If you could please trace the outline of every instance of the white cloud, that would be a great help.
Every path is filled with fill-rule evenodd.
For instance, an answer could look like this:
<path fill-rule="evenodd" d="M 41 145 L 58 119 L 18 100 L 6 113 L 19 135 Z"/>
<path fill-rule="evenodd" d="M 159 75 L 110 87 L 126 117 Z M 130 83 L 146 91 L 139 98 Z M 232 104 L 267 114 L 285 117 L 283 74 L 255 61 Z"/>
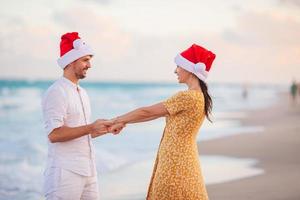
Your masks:
<path fill-rule="evenodd" d="M 108 5 L 112 3 L 114 1 L 112 0 L 80 0 L 83 2 L 91 1 L 97 3 L 101 4 L 102 5 Z"/>
<path fill-rule="evenodd" d="M 46 72 L 50 72 L 53 70 L 47 70 L 49 66 L 55 64 L 52 59 L 55 55 L 54 48 L 55 50 L 55 44 L 51 42 L 55 40 L 55 36 L 53 27 L 49 26 L 31 26 L 25 23 L 21 23 L 4 30 L 0 35 L 0 47 L 1 53 L 0 57 L 2 62 L 1 69 L 2 73 L 1 74 L 2 77 L 11 77 L 22 78 L 37 77 L 37 76 L 44 77 L 48 77 Z"/>
<path fill-rule="evenodd" d="M 36 21 L 32 18 L 23 18 L 18 15 L 4 16 L 0 23 L 6 29 L 0 32 L 0 58 L 2 62 L 0 77 L 18 77 L 38 79 L 43 78 L 55 78 L 62 73 L 56 63 L 59 52 L 59 42 L 61 34 L 72 31 L 78 31 L 81 37 L 94 48 L 96 54 L 92 61 L 93 66 L 88 75 L 88 79 L 93 80 L 158 81 L 175 81 L 173 71 L 175 67 L 173 59 L 176 54 L 184 50 L 193 43 L 197 43 L 215 52 L 217 56 L 209 77 L 210 81 L 235 81 L 270 82 L 287 82 L 294 74 L 300 74 L 298 69 L 300 52 L 299 48 L 300 44 L 299 36 L 300 30 L 299 19 L 289 13 L 285 13 L 286 9 L 281 7 L 256 11 L 254 4 L 248 11 L 246 6 L 242 6 L 235 1 L 231 1 L 230 5 L 220 4 L 218 10 L 224 10 L 224 13 L 220 12 L 211 24 L 214 28 L 208 28 L 197 23 L 197 17 L 190 18 L 190 24 L 196 24 L 195 28 L 181 30 L 172 28 L 173 24 L 165 25 L 170 18 L 178 22 L 177 26 L 182 24 L 184 20 L 183 16 L 192 16 L 193 14 L 183 10 L 180 14 L 176 13 L 163 20 L 160 14 L 151 16 L 153 20 L 150 27 L 141 32 L 141 29 L 150 24 L 142 20 L 147 18 L 147 13 L 142 13 L 143 9 L 139 10 L 139 16 L 136 15 L 139 3 L 132 7 L 127 5 L 124 11 L 120 10 L 120 1 L 111 1 L 104 5 L 94 2 L 83 4 L 81 0 L 76 3 L 51 9 L 43 23 L 43 18 Z M 231 12 L 234 7 L 234 14 L 229 17 L 237 16 L 234 23 L 229 26 L 219 25 L 216 20 L 228 14 L 225 10 Z M 168 9 L 162 5 L 151 8 L 161 13 Z M 168 34 L 154 34 L 155 30 L 166 28 Z M 61 6 L 56 1 L 55 6 Z M 169 14 L 173 12 L 170 7 Z M 177 6 L 182 4 L 177 2 Z"/>
<path fill-rule="evenodd" d="M 279 2 L 283 4 L 287 4 L 296 6 L 300 6 L 300 0 L 279 0 Z"/>
<path fill-rule="evenodd" d="M 218 80 L 233 80 L 257 82 L 287 82 L 294 77 L 300 78 L 300 59 L 300 40 L 298 39 L 300 35 L 300 23 L 288 17 L 282 16 L 272 13 L 246 13 L 239 17 L 237 25 L 235 29 L 225 31 L 222 35 L 216 36 L 215 41 L 217 41 L 219 55 L 218 59 L 221 68 L 220 71 L 216 72 L 216 76 L 227 75 L 224 77 L 219 77 Z"/>
<path fill-rule="evenodd" d="M 56 22 L 61 28 L 61 33 L 77 31 L 83 38 L 88 43 L 92 43 L 89 45 L 93 46 L 97 54 L 103 58 L 100 58 L 104 61 L 112 61 L 126 55 L 127 50 L 130 46 L 131 42 L 130 36 L 125 32 L 121 30 L 118 24 L 112 17 L 104 16 L 100 14 L 95 13 L 94 11 L 87 8 L 80 8 L 74 7 L 69 9 L 62 12 L 58 12 L 54 14 L 54 18 Z"/>

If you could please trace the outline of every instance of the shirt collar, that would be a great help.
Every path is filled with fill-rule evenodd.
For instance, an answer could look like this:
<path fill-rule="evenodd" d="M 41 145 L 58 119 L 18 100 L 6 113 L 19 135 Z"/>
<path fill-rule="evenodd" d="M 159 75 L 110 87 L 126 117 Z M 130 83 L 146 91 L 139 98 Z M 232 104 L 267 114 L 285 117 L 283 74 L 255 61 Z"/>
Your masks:
<path fill-rule="evenodd" d="M 80 88 L 79 84 L 76 84 L 71 81 L 63 76 L 60 78 L 61 81 L 75 89 Z"/>

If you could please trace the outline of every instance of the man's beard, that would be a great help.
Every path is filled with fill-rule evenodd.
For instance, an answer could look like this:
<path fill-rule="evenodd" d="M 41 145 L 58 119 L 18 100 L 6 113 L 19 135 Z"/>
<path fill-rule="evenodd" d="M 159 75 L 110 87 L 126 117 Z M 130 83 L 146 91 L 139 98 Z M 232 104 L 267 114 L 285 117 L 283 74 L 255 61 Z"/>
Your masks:
<path fill-rule="evenodd" d="M 75 74 L 77 79 L 83 79 L 87 76 L 86 75 L 75 73 L 77 74 Z"/>
<path fill-rule="evenodd" d="M 77 79 L 83 79 L 87 76 L 84 74 L 83 75 L 83 71 L 80 73 L 76 73 L 75 71 L 75 75 Z M 85 68 L 84 70 L 86 70 Z"/>

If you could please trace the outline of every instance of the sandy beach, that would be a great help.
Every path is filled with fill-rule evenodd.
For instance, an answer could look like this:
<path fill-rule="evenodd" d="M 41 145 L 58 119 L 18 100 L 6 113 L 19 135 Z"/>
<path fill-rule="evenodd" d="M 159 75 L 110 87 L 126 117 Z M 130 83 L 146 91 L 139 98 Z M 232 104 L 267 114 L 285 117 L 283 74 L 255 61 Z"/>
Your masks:
<path fill-rule="evenodd" d="M 300 200 L 300 105 L 295 106 L 291 106 L 287 94 L 283 94 L 279 101 L 276 104 L 262 110 L 250 111 L 245 119 L 242 119 L 242 124 L 246 125 L 263 126 L 265 128 L 263 132 L 236 135 L 224 138 L 201 142 L 198 144 L 200 155 L 218 155 L 229 156 L 239 158 L 251 158 L 259 160 L 256 166 L 262 169 L 266 172 L 264 174 L 224 183 L 208 185 L 207 187 L 210 199 L 215 200 L 242 200 L 246 199 L 265 200 Z M 234 173 L 234 171 L 230 171 L 227 173 Z"/>

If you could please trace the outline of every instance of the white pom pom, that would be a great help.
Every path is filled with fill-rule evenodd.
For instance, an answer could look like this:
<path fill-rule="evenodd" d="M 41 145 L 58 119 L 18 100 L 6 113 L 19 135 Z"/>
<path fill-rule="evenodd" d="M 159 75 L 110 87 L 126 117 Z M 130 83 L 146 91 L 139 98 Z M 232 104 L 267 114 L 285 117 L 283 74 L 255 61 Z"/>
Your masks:
<path fill-rule="evenodd" d="M 206 71 L 206 67 L 204 63 L 198 63 L 194 65 L 194 73 L 199 74 L 197 73 L 204 75 L 202 76 L 206 77 L 208 76 L 208 72 Z"/>
<path fill-rule="evenodd" d="M 73 44 L 74 49 L 80 49 L 85 45 L 84 41 L 80 40 L 82 39 L 78 39 L 74 41 Z"/>

